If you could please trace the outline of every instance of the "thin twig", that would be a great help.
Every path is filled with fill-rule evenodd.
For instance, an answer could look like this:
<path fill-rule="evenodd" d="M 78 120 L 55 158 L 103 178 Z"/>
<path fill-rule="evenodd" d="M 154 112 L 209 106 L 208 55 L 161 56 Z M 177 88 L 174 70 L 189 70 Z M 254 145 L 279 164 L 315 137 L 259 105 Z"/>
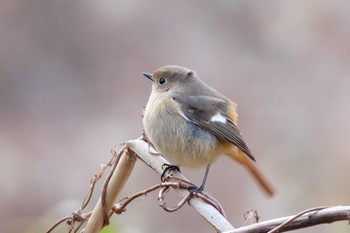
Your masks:
<path fill-rule="evenodd" d="M 81 210 L 85 209 L 86 205 L 87 206 L 91 199 L 95 186 L 95 185 L 99 179 L 100 180 L 103 176 L 104 172 L 106 169 L 106 168 L 115 164 L 117 157 L 118 157 L 117 148 L 125 144 L 123 144 L 123 143 L 116 146 L 111 150 L 112 156 L 112 157 L 106 165 L 102 164 L 101 164 L 99 173 L 94 175 L 90 180 L 90 187 L 82 203 Z"/>
<path fill-rule="evenodd" d="M 163 182 L 136 193 L 129 197 L 124 198 L 120 201 L 114 205 L 113 211 L 117 214 L 120 214 L 125 211 L 126 206 L 131 202 L 137 198 L 141 196 L 145 195 L 153 191 L 163 187 L 177 187 L 180 185 L 176 182 Z"/>
<path fill-rule="evenodd" d="M 273 233 L 278 231 L 285 227 L 290 223 L 301 216 L 307 213 L 313 212 L 327 208 L 329 208 L 329 206 L 323 206 L 321 207 L 317 207 L 308 209 L 301 212 L 292 217 L 281 224 L 277 227 L 269 231 L 268 233 Z"/>
<path fill-rule="evenodd" d="M 103 185 L 101 195 L 101 202 L 103 210 L 103 217 L 104 221 L 103 226 L 108 225 L 109 223 L 109 210 L 107 206 L 107 202 L 106 198 L 108 185 L 112 176 L 113 175 L 116 168 L 123 153 L 127 153 L 127 148 L 125 144 L 119 151 L 113 164 L 112 170 L 111 171 L 106 178 L 106 179 Z"/>
<path fill-rule="evenodd" d="M 238 228 L 234 230 L 225 232 L 226 233 L 264 233 L 277 227 L 294 217 L 294 220 L 283 226 L 284 227 L 278 231 L 281 232 L 304 228 L 320 224 L 328 223 L 332 223 L 338 221 L 342 221 L 346 220 L 349 221 L 350 206 L 334 206 L 328 208 L 320 207 L 312 208 L 315 209 L 319 209 L 310 212 L 310 209 L 306 210 L 302 215 L 295 219 L 295 216 L 284 217 L 265 221 L 242 227 Z"/>
<path fill-rule="evenodd" d="M 139 197 L 160 188 L 158 199 L 161 207 L 168 211 L 174 211 L 180 208 L 188 201 L 217 231 L 234 233 L 267 232 L 285 231 L 302 228 L 324 223 L 330 223 L 343 220 L 349 220 L 350 212 L 350 206 L 326 207 L 318 207 L 306 210 L 294 216 L 282 218 L 261 222 L 235 229 L 232 226 L 224 217 L 225 215 L 220 203 L 207 193 L 192 194 L 188 191 L 188 187 L 194 185 L 181 174 L 175 171 L 166 178 L 170 181 L 160 183 L 121 200 L 120 202 L 114 205 L 114 201 L 127 179 L 131 171 L 135 161 L 130 159 L 135 151 L 138 157 L 158 173 L 162 174 L 162 165 L 167 162 L 163 157 L 150 154 L 148 150 L 148 145 L 140 139 L 129 142 L 116 153 L 116 149 L 112 150 L 113 157 L 107 165 L 103 165 L 99 173 L 90 180 L 90 188 L 83 202 L 80 210 L 73 212 L 71 216 L 66 217 L 60 220 L 51 227 L 45 232 L 49 233 L 59 225 L 66 221 L 69 227 L 69 232 L 77 232 L 82 225 L 89 219 L 85 232 L 99 232 L 104 224 L 108 222 L 113 213 L 121 214 L 125 210 L 126 206 L 134 200 Z M 102 191 L 101 197 L 94 210 L 85 214 L 81 213 L 90 201 L 96 182 L 102 177 L 104 170 L 109 166 L 113 166 L 108 177 L 105 182 Z M 170 187 L 174 188 L 183 198 L 175 207 L 167 207 L 164 198 Z M 259 217 L 255 211 L 248 216 L 254 216 L 257 220 Z M 73 226 L 77 223 L 79 223 L 78 227 Z M 199 198 L 192 198 L 193 195 Z"/>
<path fill-rule="evenodd" d="M 219 202 L 212 196 L 208 193 L 203 191 L 199 194 L 198 194 L 200 198 L 206 202 L 207 203 L 211 205 L 220 213 L 221 213 L 222 216 L 226 218 L 226 215 L 223 208 Z"/>
<path fill-rule="evenodd" d="M 117 164 L 115 170 L 111 171 L 111 176 L 109 181 L 106 181 L 103 190 L 104 190 L 95 206 L 91 216 L 89 219 L 84 232 L 87 233 L 95 233 L 100 232 L 106 221 L 111 215 L 111 211 L 113 208 L 116 199 L 119 194 L 124 186 L 134 166 L 136 160 L 133 151 L 125 150 L 129 147 L 126 144 L 126 147 L 122 147 L 120 151 L 121 155 L 115 162 Z M 106 203 L 103 206 L 102 202 Z"/>
<path fill-rule="evenodd" d="M 165 201 L 164 200 L 166 191 L 167 193 L 169 189 L 169 185 L 168 187 L 164 187 L 160 190 L 158 198 L 159 203 L 158 203 L 164 210 L 168 212 L 172 212 L 176 211 L 182 207 L 185 203 L 189 201 L 192 196 L 190 193 L 181 200 L 178 204 L 173 207 L 168 207 Z"/>
<path fill-rule="evenodd" d="M 221 232 L 230 230 L 235 229 L 220 212 L 216 210 L 216 208 L 204 201 L 200 198 L 191 198 L 189 201 L 190 205 L 212 225 L 216 230 Z M 148 165 L 160 175 L 163 173 L 162 165 L 165 163 L 169 163 L 162 156 L 158 156 L 150 154 L 149 150 L 152 152 L 152 148 L 148 149 L 148 144 L 139 138 L 138 140 L 132 140 L 127 142 L 130 149 L 134 151 L 141 160 Z M 188 190 L 180 189 L 175 189 L 178 194 L 183 198 L 187 197 L 189 193 Z M 172 178 L 176 177 L 182 180 L 187 180 L 182 174 L 176 171 L 172 171 Z"/>
<path fill-rule="evenodd" d="M 71 217 L 72 216 L 69 216 L 65 217 L 59 220 L 54 224 L 47 230 L 46 229 L 46 233 L 49 233 L 53 231 L 51 230 L 54 230 L 57 226 L 66 221 L 70 219 Z"/>

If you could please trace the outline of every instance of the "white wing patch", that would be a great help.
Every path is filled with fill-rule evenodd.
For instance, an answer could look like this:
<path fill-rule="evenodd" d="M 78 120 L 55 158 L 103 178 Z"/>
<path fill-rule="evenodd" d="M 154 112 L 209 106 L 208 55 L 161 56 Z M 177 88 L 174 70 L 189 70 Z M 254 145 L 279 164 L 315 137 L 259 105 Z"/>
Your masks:
<path fill-rule="evenodd" d="M 180 114 L 185 120 L 190 121 L 190 119 L 180 110 L 179 114 L 180 112 Z"/>
<path fill-rule="evenodd" d="M 225 117 L 219 112 L 218 112 L 213 116 L 211 117 L 210 121 L 215 122 L 217 122 L 226 123 L 227 121 L 226 117 Z"/>

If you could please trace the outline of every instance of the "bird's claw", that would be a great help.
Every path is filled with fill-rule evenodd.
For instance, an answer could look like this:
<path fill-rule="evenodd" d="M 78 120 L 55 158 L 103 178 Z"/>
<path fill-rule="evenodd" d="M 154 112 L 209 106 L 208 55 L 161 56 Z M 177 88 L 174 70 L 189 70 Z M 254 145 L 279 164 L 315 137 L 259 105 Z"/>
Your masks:
<path fill-rule="evenodd" d="M 197 194 L 201 193 L 204 189 L 205 188 L 201 185 L 200 187 L 194 186 L 192 186 L 188 187 L 188 191 L 192 194 Z"/>
<path fill-rule="evenodd" d="M 161 175 L 161 180 L 163 183 L 166 179 L 166 176 L 165 176 L 167 172 L 176 171 L 181 172 L 179 166 L 177 165 L 173 165 L 164 163 L 162 166 L 162 170 L 164 167 L 164 169 Z"/>

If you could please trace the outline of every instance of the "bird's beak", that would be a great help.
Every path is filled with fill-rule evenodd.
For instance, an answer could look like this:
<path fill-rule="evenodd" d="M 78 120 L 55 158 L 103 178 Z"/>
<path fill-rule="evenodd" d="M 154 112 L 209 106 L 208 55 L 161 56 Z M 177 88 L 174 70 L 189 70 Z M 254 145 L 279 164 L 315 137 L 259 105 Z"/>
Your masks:
<path fill-rule="evenodd" d="M 152 73 L 145 72 L 141 73 L 147 78 L 151 80 L 153 82 L 154 81 Z"/>

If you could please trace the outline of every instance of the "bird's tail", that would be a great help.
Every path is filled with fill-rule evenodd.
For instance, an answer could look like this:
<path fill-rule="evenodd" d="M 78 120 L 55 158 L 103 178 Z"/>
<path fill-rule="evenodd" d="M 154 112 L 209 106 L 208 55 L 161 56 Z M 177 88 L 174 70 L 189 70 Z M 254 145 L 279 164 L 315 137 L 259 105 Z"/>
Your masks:
<path fill-rule="evenodd" d="M 270 198 L 274 195 L 274 190 L 270 184 L 257 168 L 251 159 L 243 152 L 237 148 L 232 148 L 227 155 L 234 159 L 246 167 L 251 174 L 255 179 L 260 186 Z"/>

